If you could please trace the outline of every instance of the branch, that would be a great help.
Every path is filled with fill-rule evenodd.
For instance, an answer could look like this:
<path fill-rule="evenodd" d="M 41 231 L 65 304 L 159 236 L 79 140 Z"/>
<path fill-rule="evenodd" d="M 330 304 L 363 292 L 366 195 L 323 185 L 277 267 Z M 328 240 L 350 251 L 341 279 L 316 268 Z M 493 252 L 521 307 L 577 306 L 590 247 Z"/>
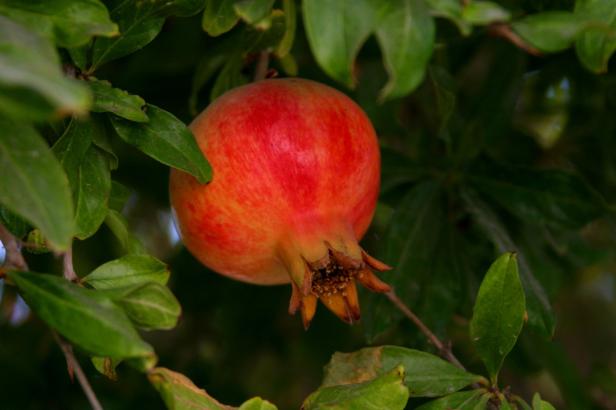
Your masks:
<path fill-rule="evenodd" d="M 102 406 L 98 400 L 87 378 L 74 354 L 72 345 L 59 336 L 55 331 L 52 331 L 54 338 L 64 354 L 67 364 L 67 369 L 72 380 L 74 375 L 75 375 L 93 410 L 103 410 Z"/>
<path fill-rule="evenodd" d="M 254 82 L 262 80 L 266 78 L 268 69 L 269 61 L 269 51 L 261 51 L 259 54 L 256 66 L 254 78 Z"/>
<path fill-rule="evenodd" d="M 454 355 L 449 344 L 444 344 L 411 310 L 403 301 L 398 298 L 393 289 L 389 292 L 385 293 L 385 295 L 409 320 L 413 322 L 426 337 L 430 343 L 434 345 L 438 350 L 440 355 L 447 360 L 461 369 L 465 370 L 464 366 L 461 363 Z"/>
<path fill-rule="evenodd" d="M 77 379 L 93 410 L 103 410 L 87 378 L 74 354 L 73 349 L 71 344 L 61 338 L 56 332 L 52 330 L 52 334 L 59 345 L 66 359 L 69 374 L 72 380 L 75 374 Z M 20 242 L 9 232 L 7 228 L 0 224 L 0 239 L 5 247 L 6 253 L 5 263 L 0 271 L 0 274 L 6 267 L 6 270 L 21 270 L 25 271 L 29 270 L 27 263 L 23 257 L 20 250 L 21 246 Z M 63 256 L 64 270 L 64 276 L 67 280 L 74 281 L 79 280 L 73 269 L 72 256 L 72 248 L 69 248 Z"/>
<path fill-rule="evenodd" d="M 73 263 L 72 250 L 72 246 L 63 254 L 63 270 L 64 278 L 69 281 L 78 283 L 79 279 L 74 270 Z"/>
<path fill-rule="evenodd" d="M 5 260 L 3 266 L 7 270 L 15 269 L 16 270 L 27 271 L 28 267 L 26 262 L 21 253 L 21 249 L 20 244 L 16 238 L 9 232 L 7 228 L 0 224 L 0 240 L 3 244 L 6 252 Z"/>
<path fill-rule="evenodd" d="M 532 46 L 524 41 L 518 34 L 513 31 L 509 25 L 501 23 L 496 23 L 491 25 L 488 29 L 491 34 L 495 36 L 504 38 L 511 42 L 512 44 L 530 54 L 536 56 L 540 56 L 542 55 L 541 51 Z"/>

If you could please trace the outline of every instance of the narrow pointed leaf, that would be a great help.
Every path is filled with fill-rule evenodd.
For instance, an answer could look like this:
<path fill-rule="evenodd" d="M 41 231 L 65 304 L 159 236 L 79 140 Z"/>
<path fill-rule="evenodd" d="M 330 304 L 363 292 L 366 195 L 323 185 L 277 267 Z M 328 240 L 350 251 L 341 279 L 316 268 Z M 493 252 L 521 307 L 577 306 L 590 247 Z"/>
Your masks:
<path fill-rule="evenodd" d="M 191 131 L 183 123 L 170 113 L 148 103 L 147 108 L 149 123 L 135 123 L 116 117 L 112 117 L 111 121 L 115 130 L 123 140 L 139 149 L 156 160 L 165 164 L 187 172 L 195 176 L 202 184 L 211 180 L 212 172 L 209 164 L 203 155 Z"/>
<path fill-rule="evenodd" d="M 33 127 L 13 122 L 0 117 L 0 173 L 3 181 L 0 185 L 0 202 L 10 210 L 24 218 L 40 229 L 55 250 L 64 250 L 69 246 L 74 232 L 73 209 L 68 180 L 60 164 L 42 138 Z"/>
<path fill-rule="evenodd" d="M 152 347 L 142 340 L 120 307 L 96 291 L 85 289 L 58 276 L 25 272 L 10 272 L 10 277 L 15 283 L 29 306 L 41 319 L 73 343 L 93 355 L 117 358 L 133 357 L 146 355 L 152 352 Z"/>
<path fill-rule="evenodd" d="M 525 296 L 519 276 L 517 262 L 515 254 L 505 253 L 493 263 L 484 277 L 477 296 L 470 325 L 471 338 L 479 355 L 483 361 L 491 377 L 495 381 L 504 359 L 514 346 L 524 323 L 525 307 Z"/>
<path fill-rule="evenodd" d="M 82 279 L 82 282 L 100 290 L 122 287 L 150 282 L 154 282 L 165 285 L 169 278 L 169 272 L 165 264 L 152 256 L 146 255 L 129 255 L 106 263 L 100 266 Z"/>
<path fill-rule="evenodd" d="M 139 122 L 147 122 L 148 118 L 143 109 L 145 105 L 145 101 L 139 96 L 130 94 L 125 91 L 112 87 L 109 82 L 92 79 L 88 83 L 92 91 L 94 100 L 91 110 L 95 112 L 110 112 L 128 120 Z"/>
<path fill-rule="evenodd" d="M 528 312 L 528 324 L 546 337 L 552 337 L 555 326 L 555 316 L 544 289 L 533 274 L 524 256 L 517 247 L 506 229 L 498 218 L 493 209 L 474 192 L 466 189 L 462 196 L 469 211 L 478 225 L 483 230 L 499 252 L 516 252 L 518 261 L 520 265 L 520 274 L 526 297 L 526 305 Z"/>

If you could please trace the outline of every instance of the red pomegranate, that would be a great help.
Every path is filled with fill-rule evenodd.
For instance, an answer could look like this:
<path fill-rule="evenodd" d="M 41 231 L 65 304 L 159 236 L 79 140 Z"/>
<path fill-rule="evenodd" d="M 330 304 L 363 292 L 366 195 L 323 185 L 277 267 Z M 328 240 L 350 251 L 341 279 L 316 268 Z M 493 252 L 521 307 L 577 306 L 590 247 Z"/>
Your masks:
<path fill-rule="evenodd" d="M 177 170 L 171 170 L 170 187 L 171 200 L 183 241 L 192 254 L 208 267 L 219 273 L 241 281 L 265 285 L 292 283 L 291 313 L 301 310 L 304 326 L 308 326 L 315 313 L 318 298 L 342 320 L 351 323 L 361 318 L 355 281 L 374 291 L 386 292 L 390 287 L 378 279 L 371 270 L 383 271 L 390 268 L 362 251 L 358 243 L 370 224 L 377 200 L 380 172 L 380 153 L 374 129 L 364 112 L 349 98 L 337 90 L 315 82 L 301 79 L 274 79 L 261 81 L 237 88 L 221 96 L 196 118 L 190 126 L 201 149 L 212 165 L 214 176 L 210 184 L 200 184 L 192 176 Z"/>

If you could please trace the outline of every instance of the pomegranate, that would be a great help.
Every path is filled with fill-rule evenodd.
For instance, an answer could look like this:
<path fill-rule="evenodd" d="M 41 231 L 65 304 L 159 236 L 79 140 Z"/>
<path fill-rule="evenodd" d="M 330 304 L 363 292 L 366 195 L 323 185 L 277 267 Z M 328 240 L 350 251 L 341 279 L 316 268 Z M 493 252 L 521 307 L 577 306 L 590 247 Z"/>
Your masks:
<path fill-rule="evenodd" d="M 272 79 L 254 83 L 231 90 L 216 100 L 191 123 L 191 128 L 201 149 L 212 165 L 214 176 L 210 184 L 200 184 L 190 175 L 174 169 L 170 178 L 170 194 L 179 230 L 186 246 L 197 259 L 216 272 L 244 282 L 265 285 L 292 283 L 292 293 L 289 310 L 293 315 L 299 308 L 306 329 L 315 314 L 318 299 L 342 320 L 352 323 L 361 317 L 355 281 L 376 292 L 386 292 L 390 287 L 377 278 L 372 270 L 383 271 L 390 267 L 363 252 L 358 243 L 370 224 L 377 200 L 380 172 L 380 153 L 374 129 L 364 112 L 349 98 L 337 90 L 312 81 L 300 79 Z"/>

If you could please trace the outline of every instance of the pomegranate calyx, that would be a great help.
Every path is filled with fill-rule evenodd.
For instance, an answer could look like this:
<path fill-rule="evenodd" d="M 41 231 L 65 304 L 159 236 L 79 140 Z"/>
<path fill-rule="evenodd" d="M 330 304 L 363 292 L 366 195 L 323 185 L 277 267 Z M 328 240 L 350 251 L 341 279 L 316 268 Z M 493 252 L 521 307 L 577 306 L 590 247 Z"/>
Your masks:
<path fill-rule="evenodd" d="M 368 255 L 365 251 L 361 250 L 362 260 L 355 259 L 342 252 L 335 250 L 327 243 L 328 251 L 326 256 L 314 262 L 305 262 L 306 273 L 303 280 L 302 289 L 292 280 L 292 294 L 288 312 L 294 314 L 300 309 L 304 328 L 308 328 L 316 312 L 317 299 L 320 299 L 323 304 L 338 317 L 346 323 L 352 324 L 360 320 L 360 308 L 356 285 L 357 281 L 373 292 L 385 293 L 391 290 L 390 286 L 383 282 L 373 273 L 372 269 L 380 271 L 391 269 L 389 266 Z"/>

